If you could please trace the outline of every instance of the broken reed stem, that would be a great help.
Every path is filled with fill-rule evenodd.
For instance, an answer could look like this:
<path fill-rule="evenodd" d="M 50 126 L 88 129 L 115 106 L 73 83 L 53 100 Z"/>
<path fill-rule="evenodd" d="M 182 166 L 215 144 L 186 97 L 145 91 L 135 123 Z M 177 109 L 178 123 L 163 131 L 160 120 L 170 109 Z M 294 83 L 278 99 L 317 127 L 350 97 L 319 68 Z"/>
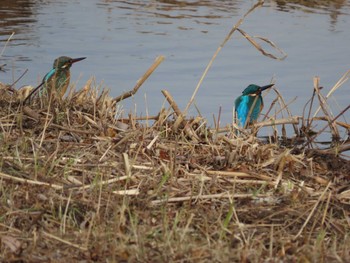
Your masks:
<path fill-rule="evenodd" d="M 325 100 L 328 100 L 329 97 L 343 84 L 350 78 L 350 70 L 348 70 L 338 81 L 328 93 L 325 97 Z M 321 109 L 321 106 L 319 106 L 315 112 L 313 117 L 316 117 L 318 113 Z"/>
<path fill-rule="evenodd" d="M 170 105 L 171 106 L 178 117 L 178 119 L 181 115 L 182 117 L 182 113 L 172 96 L 167 90 L 163 90 L 161 91 L 162 93 L 165 97 Z"/>
<path fill-rule="evenodd" d="M 126 176 L 131 177 L 131 166 L 130 166 L 128 154 L 124 152 L 122 155 L 123 155 L 124 164 L 125 172 Z"/>
<path fill-rule="evenodd" d="M 40 115 L 37 113 L 38 112 L 31 109 L 31 108 L 27 106 L 23 106 L 23 113 L 24 113 L 28 116 L 32 118 L 37 121 L 40 119 Z"/>
<path fill-rule="evenodd" d="M 16 177 L 0 172 L 0 177 L 14 181 L 22 183 L 36 185 L 43 186 L 47 186 L 52 188 L 56 190 L 62 190 L 63 188 L 63 186 L 54 184 L 47 183 L 45 182 L 35 181 L 33 180 L 20 178 Z"/>
<path fill-rule="evenodd" d="M 89 131 L 74 129 L 75 128 L 66 127 L 52 123 L 50 123 L 50 127 L 53 127 L 61 130 L 64 131 L 75 133 L 85 134 L 90 135 L 94 135 L 97 133 L 93 131 Z"/>
<path fill-rule="evenodd" d="M 198 136 L 196 134 L 193 130 L 191 126 L 183 119 L 183 115 L 184 116 L 174 100 L 170 93 L 166 90 L 163 90 L 161 91 L 173 109 L 177 116 L 177 119 L 174 125 L 173 130 L 176 131 L 181 123 L 184 125 L 184 130 L 187 135 L 194 141 L 192 142 L 198 142 L 199 140 Z M 178 125 L 176 125 L 177 122 Z"/>
<path fill-rule="evenodd" d="M 338 121 L 334 121 L 335 124 L 342 127 L 346 129 L 349 129 L 350 131 L 350 124 L 343 122 Z M 324 116 L 320 116 L 322 117 L 316 117 L 312 118 L 311 122 L 312 121 L 314 120 L 318 120 L 327 121 L 328 122 L 327 118 Z M 341 113 L 336 116 L 338 117 L 340 115 L 344 114 L 347 109 L 346 107 Z"/>
<path fill-rule="evenodd" d="M 350 109 L 350 105 L 348 105 L 345 109 L 340 112 L 336 117 L 331 120 L 328 119 L 328 117 L 323 117 L 326 118 L 329 123 L 329 125 L 334 125 L 335 121 L 341 116 L 348 110 Z M 324 127 L 320 130 L 319 132 L 310 139 L 309 143 L 313 142 L 314 139 L 320 134 L 328 127 L 330 126 L 326 126 Z"/>
<path fill-rule="evenodd" d="M 228 41 L 237 29 L 243 22 L 246 17 L 253 11 L 258 7 L 262 6 L 264 2 L 264 1 L 259 0 L 256 4 L 249 9 L 244 15 L 233 27 L 224 40 L 219 46 L 213 55 L 202 75 L 193 93 L 191 98 L 182 114 L 184 115 L 185 117 L 190 107 L 193 102 L 196 95 L 204 79 L 218 54 Z"/>
<path fill-rule="evenodd" d="M 266 38 L 257 36 L 253 37 L 246 33 L 246 32 L 239 28 L 237 28 L 237 31 L 241 33 L 253 46 L 265 56 L 269 57 L 273 59 L 280 60 L 284 60 L 287 56 L 287 55 L 284 51 L 279 48 L 271 41 Z M 254 39 L 255 38 L 259 39 L 267 43 L 274 48 L 283 55 L 281 56 L 283 57 L 277 57 L 274 55 L 265 51 L 261 46 L 261 45 L 257 43 Z"/>
<path fill-rule="evenodd" d="M 293 117 L 289 109 L 287 104 L 285 102 L 282 96 L 278 90 L 274 88 L 273 90 L 277 93 L 279 99 L 282 103 L 283 104 L 283 108 L 286 109 L 287 113 L 289 117 L 289 118 L 293 118 Z M 299 130 L 297 124 L 299 124 L 299 120 L 298 123 L 294 123 L 292 124 L 294 131 L 297 136 L 299 136 Z"/>
<path fill-rule="evenodd" d="M 285 119 L 269 120 L 253 124 L 253 127 L 259 128 L 269 126 L 281 125 L 288 124 L 297 125 L 299 124 L 299 120 L 303 117 L 299 116 L 293 116 L 295 117 L 283 118 Z"/>
<path fill-rule="evenodd" d="M 253 127 L 258 128 L 272 126 L 288 124 L 296 125 L 299 124 L 299 120 L 302 119 L 302 116 L 294 116 L 290 118 L 279 119 L 275 120 L 273 119 L 256 123 L 253 124 Z M 225 128 L 220 128 L 219 130 L 215 129 L 212 129 L 209 131 L 214 132 L 221 133 L 228 132 L 232 131 L 232 127 L 227 127 Z"/>
<path fill-rule="evenodd" d="M 225 192 L 225 193 L 206 195 L 192 196 L 176 197 L 165 199 L 154 200 L 150 202 L 152 205 L 156 205 L 164 203 L 168 203 L 181 202 L 193 200 L 193 201 L 198 200 L 214 199 L 227 198 L 261 198 L 270 196 L 267 194 L 232 194 Z"/>
<path fill-rule="evenodd" d="M 117 178 L 113 178 L 108 180 L 99 182 L 99 184 L 100 186 L 114 183 L 115 182 L 126 180 L 131 178 L 135 176 L 131 176 L 125 175 L 127 176 L 122 176 Z M 96 183 L 93 183 L 79 187 L 72 187 L 72 189 L 83 190 L 87 189 L 96 185 Z"/>
<path fill-rule="evenodd" d="M 12 32 L 12 33 L 9 37 L 5 43 L 5 44 L 0 54 L 0 56 L 1 58 L 8 44 L 13 36 L 14 36 L 15 32 Z"/>
<path fill-rule="evenodd" d="M 262 121 L 265 121 L 268 117 L 268 116 L 273 108 L 276 102 L 278 101 L 278 97 L 274 99 L 270 105 L 270 106 L 266 113 L 265 113 L 263 118 Z"/>
<path fill-rule="evenodd" d="M 12 87 L 19 81 L 19 80 L 23 78 L 23 77 L 28 71 L 28 69 L 26 69 L 12 84 L 8 87 L 6 88 L 13 92 L 17 92 L 17 90 Z"/>
<path fill-rule="evenodd" d="M 286 104 L 276 112 L 275 111 L 275 116 L 276 116 L 286 108 L 289 106 L 287 105 L 289 105 L 295 101 L 297 97 L 294 98 L 289 102 Z M 269 120 L 267 121 L 273 121 L 271 122 L 276 121 L 272 118 L 274 117 L 269 117 Z M 269 111 L 273 108 L 271 107 L 270 107 Z M 286 123 L 280 123 L 283 124 L 288 124 Z M 272 125 L 266 125 L 269 126 L 274 126 Z M 266 119 L 265 117 L 264 119 Z M 288 119 L 290 119 L 289 117 Z M 283 118 L 282 120 L 284 120 Z M 292 122 L 291 124 L 293 124 Z"/>
<path fill-rule="evenodd" d="M 142 85 L 155 70 L 165 58 L 164 56 L 158 56 L 155 60 L 153 64 L 151 66 L 137 82 L 133 89 L 127 92 L 126 92 L 119 96 L 113 99 L 113 100 L 111 101 L 116 103 L 121 101 L 125 99 L 134 95 Z"/>
<path fill-rule="evenodd" d="M 74 192 L 70 191 L 66 205 L 63 216 L 61 221 L 63 221 L 60 226 L 62 234 L 65 234 L 66 232 L 66 228 L 67 216 L 70 203 L 71 203 L 72 195 L 72 193 Z"/>
<path fill-rule="evenodd" d="M 221 115 L 222 107 L 220 106 L 219 108 L 218 119 L 215 125 L 216 129 L 217 132 L 220 128 L 220 123 Z"/>
<path fill-rule="evenodd" d="M 319 84 L 319 79 L 320 78 L 316 77 L 314 79 L 314 88 L 316 91 L 319 100 L 320 106 L 326 117 L 327 118 L 329 127 L 332 133 L 333 137 L 338 138 L 340 138 L 340 136 L 339 132 L 337 128 L 333 123 L 332 118 L 333 118 L 332 114 L 328 111 L 327 103 L 326 105 L 326 100 L 323 96 L 320 91 Z"/>
<path fill-rule="evenodd" d="M 132 119 L 135 121 L 150 120 L 158 120 L 158 119 L 160 115 L 159 113 L 158 115 L 150 116 L 140 117 L 136 117 Z M 124 122 L 129 121 L 129 117 L 128 119 L 124 118 L 125 119 L 117 119 L 121 122 Z"/>
<path fill-rule="evenodd" d="M 312 124 L 313 119 L 312 121 L 312 119 L 310 120 L 312 108 L 314 100 L 316 94 L 316 90 L 314 88 L 313 91 L 312 97 L 310 103 L 310 105 L 308 115 L 308 122 L 306 127 L 308 128 L 306 129 L 310 129 Z M 304 126 L 304 121 L 303 124 Z M 304 114 L 303 115 L 304 117 Z"/>
<path fill-rule="evenodd" d="M 88 248 L 84 246 L 78 245 L 63 239 L 51 234 L 44 231 L 42 231 L 42 233 L 44 236 L 55 240 L 70 246 L 81 250 L 86 251 L 88 250 Z"/>

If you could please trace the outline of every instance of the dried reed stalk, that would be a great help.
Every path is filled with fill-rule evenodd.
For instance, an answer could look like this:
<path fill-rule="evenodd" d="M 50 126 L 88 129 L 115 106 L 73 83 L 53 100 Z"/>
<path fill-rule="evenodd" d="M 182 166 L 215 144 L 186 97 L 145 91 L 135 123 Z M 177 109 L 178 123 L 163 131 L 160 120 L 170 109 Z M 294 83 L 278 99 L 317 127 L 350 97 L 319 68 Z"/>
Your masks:
<path fill-rule="evenodd" d="M 47 183 L 45 182 L 35 181 L 33 180 L 20 178 L 13 176 L 0 172 L 0 177 L 2 177 L 2 178 L 18 182 L 26 184 L 30 184 L 34 185 L 45 186 L 52 188 L 56 190 L 62 190 L 63 188 L 63 186 L 54 184 Z"/>
<path fill-rule="evenodd" d="M 164 56 L 158 56 L 155 60 L 153 64 L 151 66 L 137 82 L 133 89 L 127 92 L 126 92 L 119 96 L 113 99 L 113 102 L 117 102 L 116 103 L 134 95 L 139 89 L 142 85 L 155 70 L 165 58 Z"/>
<path fill-rule="evenodd" d="M 86 246 L 82 246 L 63 239 L 52 234 L 45 232 L 47 231 L 42 231 L 43 236 L 46 237 L 50 238 L 65 244 L 77 249 L 85 251 L 89 250 L 88 249 Z"/>
<path fill-rule="evenodd" d="M 327 94 L 325 97 L 325 100 L 329 100 L 327 99 L 341 86 L 350 78 L 350 70 L 348 70 L 337 82 Z M 316 117 L 318 113 L 321 109 L 321 106 L 319 106 L 315 112 L 313 116 L 314 117 Z"/>
<path fill-rule="evenodd" d="M 329 127 L 331 131 L 334 138 L 340 138 L 339 132 L 336 125 L 331 121 L 333 118 L 333 116 L 329 109 L 328 105 L 326 104 L 326 100 L 323 96 L 320 91 L 319 84 L 319 79 L 320 78 L 316 77 L 314 79 L 314 88 L 318 97 L 320 105 L 321 108 L 325 115 L 328 120 Z"/>
<path fill-rule="evenodd" d="M 198 136 L 196 134 L 193 130 L 191 126 L 192 125 L 187 124 L 189 123 L 183 119 L 183 115 L 173 98 L 167 90 L 162 90 L 162 92 L 165 97 L 173 109 L 177 116 L 178 117 L 173 127 L 174 131 L 176 132 L 178 128 L 178 125 L 182 123 L 184 126 L 184 130 L 188 136 L 192 139 L 193 142 L 198 142 L 199 140 Z"/>
<path fill-rule="evenodd" d="M 185 202 L 185 201 L 198 200 L 202 200 L 228 198 L 236 199 L 243 198 L 263 198 L 268 196 L 269 195 L 259 194 L 233 194 L 225 192 L 226 193 L 213 194 L 207 195 L 191 196 L 175 197 L 166 199 L 156 200 L 151 201 L 151 205 L 156 205 L 164 203 Z"/>
<path fill-rule="evenodd" d="M 265 56 L 269 57 L 273 59 L 280 60 L 284 60 L 287 56 L 287 54 L 275 44 L 273 42 L 266 38 L 258 36 L 254 36 L 254 37 L 251 36 L 241 29 L 237 27 L 237 31 L 239 31 L 253 46 Z M 283 56 L 279 57 L 267 52 L 262 48 L 260 44 L 257 43 L 254 39 L 255 38 L 259 39 L 267 43 L 279 52 Z"/>
<path fill-rule="evenodd" d="M 5 50 L 8 44 L 12 38 L 15 34 L 15 32 L 12 32 L 12 33 L 8 38 L 6 41 L 4 46 L 0 54 L 0 57 L 2 57 Z"/>

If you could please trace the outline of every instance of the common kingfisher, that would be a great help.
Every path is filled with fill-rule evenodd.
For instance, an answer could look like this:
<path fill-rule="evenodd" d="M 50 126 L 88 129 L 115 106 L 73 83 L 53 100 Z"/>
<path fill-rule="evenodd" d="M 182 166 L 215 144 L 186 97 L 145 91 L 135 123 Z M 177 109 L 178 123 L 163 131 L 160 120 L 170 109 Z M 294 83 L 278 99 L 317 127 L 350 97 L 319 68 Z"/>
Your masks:
<path fill-rule="evenodd" d="M 24 103 L 28 100 L 35 94 L 42 89 L 46 89 L 49 95 L 54 91 L 61 98 L 63 97 L 69 85 L 70 79 L 70 68 L 73 63 L 80 61 L 86 58 L 86 57 L 75 58 L 71 58 L 66 56 L 62 56 L 57 58 L 56 58 L 53 64 L 53 68 L 45 75 L 40 85 L 31 91 L 31 92 L 26 98 L 23 103 Z"/>
<path fill-rule="evenodd" d="M 263 101 L 261 94 L 263 91 L 273 86 L 275 84 L 271 84 L 264 86 L 260 87 L 260 86 L 254 84 L 250 84 L 235 101 L 235 111 L 239 126 L 245 128 L 247 125 L 247 120 L 250 125 L 257 120 L 264 106 Z"/>

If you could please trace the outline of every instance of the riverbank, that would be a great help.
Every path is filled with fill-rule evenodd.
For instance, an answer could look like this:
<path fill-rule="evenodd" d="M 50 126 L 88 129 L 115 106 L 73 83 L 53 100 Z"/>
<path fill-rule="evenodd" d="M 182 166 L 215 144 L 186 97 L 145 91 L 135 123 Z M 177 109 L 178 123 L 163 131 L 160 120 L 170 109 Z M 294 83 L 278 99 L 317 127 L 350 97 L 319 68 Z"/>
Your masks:
<path fill-rule="evenodd" d="M 336 142 L 327 150 L 311 149 L 311 132 L 302 134 L 302 121 L 293 124 L 301 137 L 288 140 L 263 141 L 255 136 L 256 132 L 242 131 L 239 136 L 232 125 L 228 125 L 225 133 L 220 133 L 221 127 L 208 128 L 205 119 L 199 116 L 181 118 L 175 102 L 167 91 L 162 92 L 171 105 L 147 120 L 131 115 L 125 116 L 114 99 L 88 82 L 80 91 L 72 90 L 63 101 L 46 103 L 39 99 L 26 106 L 5 85 L 1 90 L 1 136 L 0 207 L 1 261 L 46 262 L 80 261 L 115 262 L 271 262 L 281 260 L 285 262 L 349 262 L 349 180 L 350 162 L 338 156 L 346 142 Z M 341 124 L 328 120 L 332 124 Z"/>

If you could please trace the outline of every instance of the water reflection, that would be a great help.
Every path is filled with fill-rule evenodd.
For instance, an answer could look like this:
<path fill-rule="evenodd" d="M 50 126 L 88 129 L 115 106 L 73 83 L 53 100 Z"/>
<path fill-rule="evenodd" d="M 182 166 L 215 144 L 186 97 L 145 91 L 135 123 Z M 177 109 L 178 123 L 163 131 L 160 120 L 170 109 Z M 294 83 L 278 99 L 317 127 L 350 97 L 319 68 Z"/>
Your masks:
<path fill-rule="evenodd" d="M 321 14 L 319 13 L 329 14 L 330 18 L 331 18 L 330 22 L 332 26 L 332 30 L 334 30 L 334 27 L 337 22 L 339 15 L 343 14 L 342 8 L 349 5 L 348 0 L 320 0 L 316 1 L 302 0 L 275 0 L 276 10 L 280 11 L 289 12 L 294 10 L 298 10 L 307 13 L 312 13 Z"/>
<path fill-rule="evenodd" d="M 144 23 L 146 19 L 153 18 L 147 23 L 168 24 L 174 19 L 193 19 L 196 24 L 213 24 L 217 23 L 214 19 L 229 18 L 238 13 L 239 7 L 245 2 L 241 0 L 232 1 L 226 0 L 222 1 L 218 0 L 193 1 L 167 0 L 156 0 L 150 1 L 138 0 L 134 1 L 128 0 L 121 1 L 117 0 L 101 0 L 96 2 L 97 7 L 106 9 L 112 21 L 113 18 L 111 14 L 115 8 L 128 10 L 131 11 L 123 15 L 130 16 L 140 20 L 140 23 Z M 9 35 L 13 32 L 17 34 L 16 41 L 12 41 L 12 45 L 32 45 L 37 37 L 38 23 L 37 17 L 38 9 L 43 5 L 53 5 L 57 3 L 53 1 L 15 0 L 1 0 L 0 13 L 0 41 L 6 41 Z M 321 0 L 317 1 L 297 0 L 267 0 L 266 4 L 274 7 L 277 11 L 290 12 L 295 10 L 302 11 L 306 13 L 329 14 L 331 19 L 330 22 L 333 30 L 340 14 L 343 14 L 342 8 L 349 5 L 349 1 L 345 0 Z M 190 26 L 180 25 L 177 29 L 182 30 L 194 29 Z M 147 29 L 139 33 L 151 33 Z M 63 4 L 70 5 L 69 1 Z"/>
<path fill-rule="evenodd" d="M 127 15 L 133 17 L 141 23 L 146 23 L 146 25 L 155 24 L 172 24 L 174 19 L 181 20 L 193 19 L 196 24 L 215 24 L 216 22 L 211 20 L 219 19 L 227 17 L 231 17 L 236 14 L 240 4 L 243 1 L 215 1 L 211 0 L 201 1 L 182 1 L 170 0 L 148 1 L 128 1 L 106 0 L 102 0 L 96 4 L 100 8 L 106 9 L 110 16 L 114 9 L 120 9 L 131 10 Z M 191 27 L 182 25 L 177 28 L 180 30 L 185 30 L 194 29 Z M 140 33 L 152 33 L 148 31 L 140 31 Z M 156 31 L 155 34 L 159 34 Z"/>
<path fill-rule="evenodd" d="M 320 12 L 316 10 L 323 10 L 327 11 L 332 12 L 336 10 L 339 10 L 349 3 L 345 0 L 319 0 L 315 1 L 303 0 L 275 0 L 276 3 L 279 8 L 279 10 L 283 11 L 287 11 L 292 9 L 296 9 L 308 12 L 315 13 Z"/>
<path fill-rule="evenodd" d="M 1 0 L 0 13 L 0 41 L 6 41 L 9 36 L 14 32 L 19 36 L 15 38 L 17 41 L 11 45 L 23 45 L 30 44 L 26 41 L 33 38 L 29 37 L 35 30 L 34 24 L 37 22 L 36 15 L 35 1 L 25 0 Z"/>

